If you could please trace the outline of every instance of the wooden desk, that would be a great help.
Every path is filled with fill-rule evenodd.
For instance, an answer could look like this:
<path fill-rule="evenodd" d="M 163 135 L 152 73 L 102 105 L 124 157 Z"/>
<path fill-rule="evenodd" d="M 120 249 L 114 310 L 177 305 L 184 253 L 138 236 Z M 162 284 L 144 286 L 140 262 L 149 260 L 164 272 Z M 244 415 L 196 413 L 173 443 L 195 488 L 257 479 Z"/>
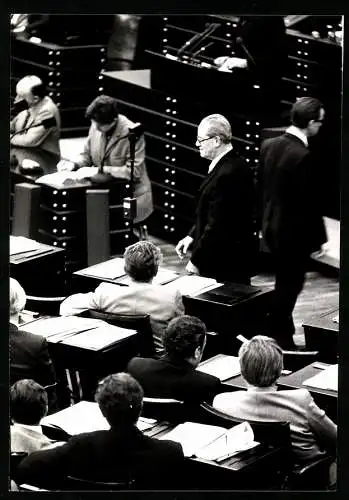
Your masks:
<path fill-rule="evenodd" d="M 38 249 L 31 252 L 20 254 L 10 256 L 10 276 L 17 279 L 25 291 L 27 295 L 51 297 L 54 296 L 61 296 L 65 295 L 65 285 L 64 250 L 56 247 L 39 243 L 40 247 Z"/>
<path fill-rule="evenodd" d="M 309 350 L 319 350 L 319 360 L 329 363 L 337 363 L 338 355 L 338 343 L 339 323 L 334 322 L 333 318 L 339 314 L 339 309 L 338 307 L 311 319 L 302 325 L 304 330 L 306 345 Z"/>
<path fill-rule="evenodd" d="M 313 376 L 318 374 L 320 369 L 315 367 L 317 363 L 313 363 L 297 371 L 279 379 L 278 386 L 282 389 L 292 389 L 305 388 L 309 390 L 314 398 L 319 407 L 326 411 L 327 415 L 336 422 L 337 420 L 337 406 L 338 392 L 336 391 L 317 388 L 303 385 L 304 381 Z M 330 365 L 323 363 L 324 368 Z"/>
<path fill-rule="evenodd" d="M 248 338 L 260 333 L 263 328 L 265 317 L 268 311 L 273 292 L 272 287 L 255 287 L 243 285 L 229 284 L 224 285 L 226 292 L 223 297 L 224 302 L 213 301 L 208 294 L 203 294 L 194 297 L 184 296 L 183 299 L 186 314 L 192 315 L 201 319 L 206 325 L 208 329 L 219 333 L 220 343 L 219 341 L 218 352 L 235 355 L 241 345 L 240 341 L 236 341 L 236 336 L 240 334 L 244 335 Z M 246 298 L 239 300 L 235 302 L 229 303 L 229 290 L 231 290 L 231 296 L 234 297 L 234 289 L 239 291 L 243 289 L 247 292 Z M 218 288 L 212 292 L 218 291 Z"/>

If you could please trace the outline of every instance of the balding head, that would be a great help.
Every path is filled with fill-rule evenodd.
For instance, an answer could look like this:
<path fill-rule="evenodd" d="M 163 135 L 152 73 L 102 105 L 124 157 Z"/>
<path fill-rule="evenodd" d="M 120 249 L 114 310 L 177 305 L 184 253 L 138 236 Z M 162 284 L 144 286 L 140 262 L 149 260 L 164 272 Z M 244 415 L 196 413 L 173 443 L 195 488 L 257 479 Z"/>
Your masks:
<path fill-rule="evenodd" d="M 230 146 L 232 138 L 231 127 L 227 119 L 223 115 L 217 114 L 213 114 L 204 118 L 199 124 L 196 144 L 202 157 L 212 160 L 224 151 Z"/>
<path fill-rule="evenodd" d="M 17 280 L 10 278 L 10 294 L 9 298 L 10 314 L 10 320 L 16 321 L 20 312 L 24 309 L 26 302 L 26 295 L 24 290 Z"/>
<path fill-rule="evenodd" d="M 38 77 L 34 75 L 29 75 L 24 77 L 17 83 L 16 90 L 16 102 L 23 100 L 27 102 L 29 106 L 35 104 L 41 100 L 43 96 L 43 84 L 42 80 Z"/>

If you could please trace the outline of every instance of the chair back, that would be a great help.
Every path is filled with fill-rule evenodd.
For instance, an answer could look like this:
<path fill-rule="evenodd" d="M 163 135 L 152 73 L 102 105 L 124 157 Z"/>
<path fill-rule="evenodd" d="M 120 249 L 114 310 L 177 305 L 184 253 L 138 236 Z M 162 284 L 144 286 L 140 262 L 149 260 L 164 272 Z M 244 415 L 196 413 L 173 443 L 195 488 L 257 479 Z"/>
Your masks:
<path fill-rule="evenodd" d="M 28 456 L 28 452 L 11 452 L 10 459 L 10 478 L 14 477 L 18 466 L 22 460 Z"/>
<path fill-rule="evenodd" d="M 293 372 L 297 371 L 314 362 L 319 360 L 319 351 L 293 351 L 283 350 L 283 362 L 284 368 Z"/>
<path fill-rule="evenodd" d="M 130 479 L 117 482 L 111 482 L 95 481 L 76 477 L 72 476 L 68 476 L 64 482 L 64 490 L 81 491 L 113 491 L 134 489 L 135 485 L 134 480 Z"/>
<path fill-rule="evenodd" d="M 143 406 L 141 415 L 146 418 L 153 418 L 157 420 L 170 422 L 173 423 L 178 423 L 186 421 L 185 414 L 185 406 L 183 402 L 175 399 L 165 398 L 157 398 L 143 397 Z"/>
<path fill-rule="evenodd" d="M 330 489 L 330 467 L 334 461 L 332 457 L 327 454 L 319 459 L 309 464 L 302 466 L 296 466 L 288 477 L 285 485 L 285 489 L 290 490 L 304 491 L 305 490 L 325 490 Z"/>
<path fill-rule="evenodd" d="M 146 314 L 140 315 L 118 314 L 105 312 L 96 310 L 89 310 L 88 315 L 92 318 L 103 320 L 113 325 L 123 328 L 137 330 L 137 346 L 138 354 L 143 357 L 154 357 L 155 353 L 155 349 L 152 330 L 150 320 L 150 315 Z"/>
<path fill-rule="evenodd" d="M 35 312 L 38 312 L 43 315 L 59 316 L 60 305 L 66 297 L 64 296 L 53 297 L 37 296 L 33 296 L 27 295 L 26 308 Z"/>
<path fill-rule="evenodd" d="M 253 430 L 256 441 L 262 443 L 273 446 L 283 446 L 291 450 L 290 431 L 290 427 L 288 422 L 262 422 L 245 419 L 236 418 L 226 414 L 214 408 L 206 402 L 201 403 L 198 417 L 201 423 L 220 426 L 226 428 L 230 428 L 245 421 L 249 422 Z"/>

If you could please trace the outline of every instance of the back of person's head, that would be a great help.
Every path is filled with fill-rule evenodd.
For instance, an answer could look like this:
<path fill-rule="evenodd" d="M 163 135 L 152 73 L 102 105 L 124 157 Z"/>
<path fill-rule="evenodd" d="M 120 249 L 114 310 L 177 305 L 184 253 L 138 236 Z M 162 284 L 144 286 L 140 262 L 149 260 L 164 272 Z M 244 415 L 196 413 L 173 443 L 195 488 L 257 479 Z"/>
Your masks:
<path fill-rule="evenodd" d="M 268 387 L 274 384 L 281 374 L 283 367 L 283 353 L 281 348 L 274 339 L 266 336 L 258 335 L 243 343 L 239 351 L 239 357 L 241 373 L 245 380 L 251 385 L 259 387 Z"/>
<path fill-rule="evenodd" d="M 24 309 L 26 302 L 26 295 L 22 287 L 15 278 L 10 278 L 10 295 L 9 299 L 10 311 L 10 316 L 14 316 L 20 313 Z"/>
<path fill-rule="evenodd" d="M 111 427 L 126 426 L 132 425 L 136 423 L 142 409 L 143 397 L 144 393 L 142 387 L 130 374 L 121 372 L 116 374 L 109 375 L 99 382 L 95 395 L 95 400 L 98 404 L 102 414 L 107 420 Z"/>
<path fill-rule="evenodd" d="M 323 105 L 318 99 L 310 97 L 303 97 L 298 99 L 293 105 L 291 109 L 290 116 L 292 124 L 301 129 L 306 128 L 311 120 L 318 120 L 320 113 L 320 109 L 323 108 Z"/>
<path fill-rule="evenodd" d="M 14 422 L 26 425 L 39 425 L 42 418 L 46 415 L 48 407 L 48 396 L 46 391 L 42 386 L 31 379 L 22 379 L 13 384 L 10 389 L 10 401 L 11 417 Z"/>
<path fill-rule="evenodd" d="M 27 75 L 20 80 L 17 84 L 16 89 L 17 96 L 21 97 L 25 97 L 31 92 L 33 96 L 37 97 L 41 99 L 46 95 L 46 90 L 45 86 L 40 78 L 34 75 Z"/>
<path fill-rule="evenodd" d="M 207 128 L 207 134 L 210 136 L 217 136 L 221 138 L 222 143 L 227 144 L 231 143 L 232 137 L 231 127 L 229 122 L 223 115 L 219 114 L 213 114 L 206 117 L 201 121 L 200 126 L 204 124 Z"/>
<path fill-rule="evenodd" d="M 160 249 L 153 243 L 147 240 L 142 240 L 126 248 L 124 255 L 124 264 L 125 272 L 134 280 L 140 282 L 150 282 L 156 275 L 162 259 L 162 254 Z"/>
<path fill-rule="evenodd" d="M 112 97 L 105 95 L 100 95 L 92 101 L 86 110 L 85 116 L 89 119 L 94 121 L 100 124 L 106 125 L 111 123 L 118 118 L 118 104 L 116 99 Z"/>
<path fill-rule="evenodd" d="M 166 352 L 170 358 L 180 360 L 187 360 L 191 359 L 197 361 L 196 365 L 200 362 L 206 339 L 206 326 L 201 320 L 195 317 L 187 315 L 184 315 L 171 320 L 166 328 L 163 341 Z"/>

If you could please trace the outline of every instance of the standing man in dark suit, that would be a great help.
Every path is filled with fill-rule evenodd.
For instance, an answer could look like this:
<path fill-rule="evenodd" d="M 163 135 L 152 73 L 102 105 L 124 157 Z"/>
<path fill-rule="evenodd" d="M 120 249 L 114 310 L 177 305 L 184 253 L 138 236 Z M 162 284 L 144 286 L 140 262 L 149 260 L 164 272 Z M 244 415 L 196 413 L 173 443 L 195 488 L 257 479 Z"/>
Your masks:
<path fill-rule="evenodd" d="M 316 173 L 308 145 L 308 139 L 318 133 L 324 119 L 325 113 L 322 103 L 315 98 L 303 97 L 296 101 L 291 110 L 291 125 L 282 136 L 265 140 L 261 147 L 261 170 L 263 201 L 262 230 L 265 241 L 273 255 L 275 266 L 275 285 L 273 306 L 269 316 L 269 335 L 275 338 L 284 349 L 294 348 L 293 335 L 295 331 L 292 314 L 297 298 L 303 287 L 308 261 L 311 253 L 319 249 L 327 239 L 322 217 L 318 190 L 314 189 L 316 181 Z"/>
<path fill-rule="evenodd" d="M 160 440 L 143 435 L 136 425 L 142 408 L 143 390 L 137 381 L 127 373 L 119 373 L 108 376 L 99 383 L 95 396 L 101 412 L 110 425 L 110 429 L 79 434 L 73 437 L 65 444 L 54 449 L 35 452 L 21 462 L 17 470 L 17 477 L 14 478 L 17 484 L 26 483 L 39 486 L 59 489 L 68 475 L 93 481 L 116 482 L 134 480 L 136 489 L 174 489 L 178 476 L 178 470 L 184 462 L 183 452 L 180 444 L 167 440 Z"/>
<path fill-rule="evenodd" d="M 201 157 L 211 160 L 208 176 L 203 182 L 199 190 L 195 224 L 187 236 L 177 244 L 176 251 L 180 258 L 184 257 L 190 247 L 192 247 L 192 254 L 186 268 L 188 272 L 212 278 L 221 281 L 249 284 L 253 269 L 255 192 L 253 174 L 244 161 L 238 156 L 231 143 L 232 137 L 230 124 L 225 117 L 219 114 L 212 114 L 203 119 L 199 125 L 196 145 L 199 149 Z"/>
<path fill-rule="evenodd" d="M 212 402 L 213 397 L 222 390 L 220 381 L 217 377 L 194 370 L 200 363 L 206 342 L 206 327 L 202 321 L 195 317 L 185 315 L 171 321 L 166 329 L 164 338 L 165 354 L 162 358 L 158 359 L 135 357 L 129 363 L 127 369 L 129 373 L 137 379 L 142 386 L 147 397 L 164 398 L 173 398 L 191 404 L 200 403 L 204 401 Z"/>
<path fill-rule="evenodd" d="M 31 379 L 45 387 L 54 384 L 55 380 L 55 374 L 51 358 L 49 354 L 47 341 L 42 336 L 23 331 L 18 328 L 20 311 L 24 309 L 26 301 L 26 296 L 23 289 L 16 279 L 10 278 L 10 313 L 9 336 L 10 362 L 10 381 L 11 385 L 21 379 Z"/>

